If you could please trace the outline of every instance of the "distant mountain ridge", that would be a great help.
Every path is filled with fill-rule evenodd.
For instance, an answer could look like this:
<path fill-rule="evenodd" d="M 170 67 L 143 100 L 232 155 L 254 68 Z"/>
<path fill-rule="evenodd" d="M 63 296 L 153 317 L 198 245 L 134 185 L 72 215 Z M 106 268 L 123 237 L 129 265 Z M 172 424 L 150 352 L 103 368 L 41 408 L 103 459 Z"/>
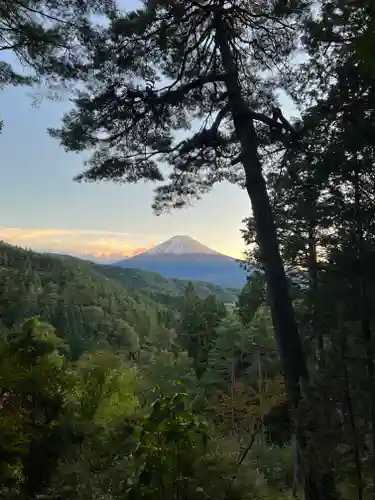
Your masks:
<path fill-rule="evenodd" d="M 178 297 L 183 294 L 188 282 L 184 280 L 164 277 L 157 273 L 135 269 L 129 269 L 111 265 L 107 265 L 92 263 L 91 265 L 94 270 L 104 276 L 110 279 L 121 283 L 128 292 L 145 294 L 159 301 L 162 296 Z M 197 294 L 200 298 L 204 298 L 212 294 L 216 295 L 217 299 L 225 303 L 233 303 L 237 301 L 239 289 L 225 288 L 209 282 L 198 281 L 194 281 L 193 284 Z"/>
<path fill-rule="evenodd" d="M 247 273 L 236 259 L 222 254 L 204 245 L 191 237 L 184 235 L 179 235 L 171 238 L 150 250 L 132 257 L 120 261 L 114 264 L 121 267 L 159 273 L 164 277 L 184 280 L 203 281 L 213 283 L 220 286 L 230 288 L 241 288 L 246 283 Z"/>

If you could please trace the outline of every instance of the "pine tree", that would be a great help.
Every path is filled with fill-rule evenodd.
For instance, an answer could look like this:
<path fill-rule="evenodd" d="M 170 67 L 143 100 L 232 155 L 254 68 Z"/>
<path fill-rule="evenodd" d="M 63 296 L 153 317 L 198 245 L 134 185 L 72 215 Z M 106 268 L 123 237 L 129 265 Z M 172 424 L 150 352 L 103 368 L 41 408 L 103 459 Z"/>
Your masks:
<path fill-rule="evenodd" d="M 9 52 L 16 56 L 23 67 L 28 69 L 30 73 L 25 76 L 25 72 L 20 73 L 7 61 L 0 61 L 0 88 L 7 84 L 26 85 L 38 82 L 43 77 L 45 82 L 50 76 L 59 81 L 71 80 L 83 75 L 84 65 L 84 59 L 82 50 L 85 46 L 79 42 L 86 42 L 95 36 L 95 31 L 91 15 L 102 15 L 113 16 L 116 10 L 116 3 L 111 0 L 100 2 L 96 0 L 73 1 L 63 0 L 28 0 L 21 2 L 2 2 L 0 9 L 0 52 L 5 53 Z"/>
<path fill-rule="evenodd" d="M 297 129 L 288 122 L 277 105 L 274 90 L 280 80 L 279 68 L 287 71 L 288 57 L 297 45 L 299 34 L 296 23 L 304 13 L 304 2 L 262 1 L 251 7 L 244 1 L 156 1 L 143 2 L 143 7 L 115 21 L 92 59 L 92 80 L 89 87 L 75 102 L 75 109 L 66 116 L 61 130 L 51 130 L 51 134 L 59 139 L 65 148 L 72 151 L 94 149 L 86 170 L 76 178 L 87 181 L 108 180 L 120 182 L 165 181 L 165 174 L 158 164 L 159 159 L 173 169 L 164 185 L 157 188 L 154 208 L 158 212 L 165 208 L 180 207 L 210 190 L 216 182 L 226 180 L 239 183 L 247 190 L 252 206 L 259 246 L 268 284 L 269 297 L 277 340 L 283 362 L 289 396 L 293 406 L 298 406 L 301 396 L 300 384 L 309 378 L 279 248 L 274 219 L 262 168 L 262 159 L 267 147 L 295 147 L 299 135 Z M 275 79 L 264 78 L 265 70 L 275 72 Z"/>

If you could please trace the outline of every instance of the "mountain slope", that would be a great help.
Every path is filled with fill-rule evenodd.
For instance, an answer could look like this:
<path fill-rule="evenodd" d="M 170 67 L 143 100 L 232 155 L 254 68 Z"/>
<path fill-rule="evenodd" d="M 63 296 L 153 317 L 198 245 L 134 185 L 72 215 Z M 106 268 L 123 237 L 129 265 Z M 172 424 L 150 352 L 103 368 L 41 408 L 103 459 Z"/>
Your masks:
<path fill-rule="evenodd" d="M 127 291 L 122 284 L 97 272 L 91 263 L 71 257 L 36 253 L 0 243 L 0 334 L 7 334 L 19 323 L 30 316 L 38 316 L 44 321 L 53 325 L 70 347 L 73 358 L 77 358 L 82 352 L 96 346 L 110 346 L 129 353 L 137 351 L 142 338 L 157 330 L 164 327 L 163 320 L 166 307 L 145 295 Z"/>
<path fill-rule="evenodd" d="M 186 280 L 201 281 L 210 282 L 223 287 L 240 288 L 246 283 L 247 273 L 241 268 L 239 264 L 234 258 L 223 255 L 203 245 L 189 236 L 175 236 L 148 251 L 131 258 L 126 259 L 115 264 L 124 268 L 139 269 L 146 271 L 158 273 L 165 277 Z"/>
<path fill-rule="evenodd" d="M 177 235 L 154 247 L 143 254 L 159 256 L 162 254 L 187 255 L 203 254 L 210 255 L 222 255 L 217 252 L 202 244 L 198 241 L 188 236 L 184 235 Z"/>
<path fill-rule="evenodd" d="M 145 271 L 138 269 L 130 269 L 112 265 L 104 265 L 92 264 L 92 267 L 99 273 L 109 278 L 119 282 L 130 292 L 140 292 L 159 299 L 163 296 L 182 296 L 188 281 L 171 278 L 166 278 L 157 273 Z M 204 298 L 211 294 L 215 294 L 219 300 L 225 303 L 228 302 L 232 303 L 237 299 L 238 291 L 237 289 L 224 288 L 218 285 L 211 283 L 199 281 L 195 281 L 194 285 L 196 292 L 199 297 Z"/>
<path fill-rule="evenodd" d="M 68 343 L 73 358 L 77 358 L 82 352 L 96 346 L 109 346 L 130 353 L 137 351 L 141 342 L 150 335 L 163 335 L 175 313 L 173 308 L 178 307 L 186 282 L 165 279 L 160 276 L 132 270 L 127 270 L 110 266 L 102 266 L 72 257 L 38 253 L 19 248 L 0 242 L 0 335 L 8 335 L 17 324 L 32 316 L 38 316 L 44 321 L 53 325 L 58 333 Z M 202 283 L 197 285 L 197 292 L 203 297 L 216 292 L 221 300 L 231 302 L 235 301 L 235 294 L 212 285 Z"/>

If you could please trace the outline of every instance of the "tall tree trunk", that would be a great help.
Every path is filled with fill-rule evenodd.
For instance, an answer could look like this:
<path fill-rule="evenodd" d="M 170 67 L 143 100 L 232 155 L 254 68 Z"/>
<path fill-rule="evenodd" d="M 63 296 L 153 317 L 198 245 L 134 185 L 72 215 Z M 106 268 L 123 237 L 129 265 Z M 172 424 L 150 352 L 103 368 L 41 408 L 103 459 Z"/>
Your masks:
<path fill-rule="evenodd" d="M 224 70 L 227 75 L 226 83 L 229 103 L 231 110 L 236 134 L 240 142 L 242 151 L 242 161 L 246 176 L 246 187 L 252 206 L 261 258 L 265 269 L 276 339 L 283 363 L 290 397 L 297 406 L 300 399 L 300 381 L 308 379 L 308 375 L 301 341 L 295 319 L 287 280 L 280 253 L 275 224 L 269 197 L 258 153 L 258 141 L 253 121 L 249 112 L 249 108 L 243 97 L 237 69 L 229 44 L 228 27 L 224 20 L 224 14 L 218 13 L 216 17 L 216 39 L 221 54 Z"/>
<path fill-rule="evenodd" d="M 313 337 L 317 344 L 316 355 L 318 362 L 319 369 L 324 369 L 325 360 L 324 357 L 324 341 L 322 329 L 319 320 L 319 308 L 318 303 L 319 299 L 318 286 L 318 265 L 317 260 L 316 237 L 316 225 L 314 221 L 309 221 L 308 226 L 308 269 L 311 289 L 310 292 L 310 308 Z"/>
<path fill-rule="evenodd" d="M 368 407 L 370 420 L 372 453 L 372 482 L 373 494 L 375 494 L 375 370 L 373 357 L 372 338 L 367 284 L 365 264 L 366 260 L 366 253 L 361 208 L 361 200 L 360 181 L 358 160 L 356 160 L 353 183 L 354 190 L 355 204 L 357 243 L 358 277 L 360 293 L 361 309 L 361 331 L 365 349 L 366 369 L 368 381 L 369 393 Z"/>
<path fill-rule="evenodd" d="M 231 372 L 230 376 L 231 386 L 231 425 L 233 434 L 237 437 L 238 436 L 237 431 L 235 424 L 235 374 L 235 370 L 236 360 L 234 355 L 233 358 L 231 365 Z"/>
<path fill-rule="evenodd" d="M 300 337 L 295 318 L 286 275 L 281 257 L 274 218 L 258 152 L 258 144 L 256 132 L 251 114 L 243 95 L 236 64 L 230 46 L 230 29 L 225 20 L 225 13 L 218 6 L 215 17 L 216 42 L 221 55 L 222 62 L 226 77 L 226 87 L 235 130 L 241 145 L 242 161 L 246 177 L 246 187 L 252 206 L 261 258 L 265 269 L 276 340 L 282 361 L 288 394 L 293 409 L 294 419 L 298 419 L 297 414 L 302 395 L 301 383 L 308 383 L 308 371 Z M 311 464 L 307 451 L 308 443 L 304 427 L 295 422 L 295 429 L 303 472 L 301 481 L 306 500 L 325 500 L 338 498 L 330 473 L 318 473 L 317 468 Z"/>
<path fill-rule="evenodd" d="M 259 403 L 261 410 L 260 425 L 261 423 L 262 432 L 260 432 L 260 441 L 262 445 L 264 440 L 263 438 L 265 436 L 263 435 L 264 425 L 264 420 L 263 411 L 265 386 L 264 382 L 263 373 L 262 359 L 261 355 L 261 351 L 259 351 L 258 356 L 258 385 Z"/>
<path fill-rule="evenodd" d="M 353 455 L 356 474 L 356 482 L 357 496 L 358 500 L 363 500 L 363 493 L 364 489 L 361 457 L 359 445 L 359 439 L 356 422 L 350 390 L 349 375 L 347 366 L 346 353 L 347 350 L 346 345 L 346 333 L 343 326 L 342 315 L 343 317 L 342 308 L 339 308 L 338 313 L 339 317 L 338 325 L 339 323 L 339 331 L 341 338 L 341 359 L 343 378 L 344 383 L 343 396 L 344 404 L 346 408 L 349 420 L 349 424 L 351 429 L 353 442 Z"/>

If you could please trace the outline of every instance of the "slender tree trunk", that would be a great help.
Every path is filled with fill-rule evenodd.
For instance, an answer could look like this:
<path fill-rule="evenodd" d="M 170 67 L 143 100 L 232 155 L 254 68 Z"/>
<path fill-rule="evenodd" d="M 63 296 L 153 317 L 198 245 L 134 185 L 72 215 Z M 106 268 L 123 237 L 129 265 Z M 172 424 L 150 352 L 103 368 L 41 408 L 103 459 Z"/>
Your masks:
<path fill-rule="evenodd" d="M 372 461 L 372 482 L 373 494 L 375 494 L 375 371 L 373 355 L 371 326 L 367 284 L 365 264 L 366 256 L 361 209 L 361 194 L 360 189 L 359 166 L 358 161 L 356 161 L 354 176 L 355 210 L 356 215 L 357 235 L 358 275 L 360 293 L 361 309 L 361 328 L 362 336 L 365 348 L 366 368 L 369 390 L 369 398 L 368 405 L 370 421 L 371 433 Z"/>
<path fill-rule="evenodd" d="M 300 398 L 300 380 L 307 380 L 308 376 L 303 350 L 295 319 L 287 280 L 280 253 L 275 224 L 269 197 L 258 153 L 258 145 L 256 132 L 246 103 L 242 95 L 242 90 L 239 82 L 237 69 L 230 48 L 227 32 L 227 25 L 219 13 L 216 17 L 216 36 L 227 78 L 226 82 L 229 102 L 233 118 L 235 130 L 241 144 L 242 154 L 242 161 L 246 176 L 246 187 L 251 203 L 256 226 L 257 238 L 260 249 L 262 262 L 265 268 L 276 338 L 284 366 L 286 378 L 292 400 L 297 406 Z"/>
<path fill-rule="evenodd" d="M 261 430 L 259 434 L 259 440 L 261 444 L 264 444 L 264 415 L 263 415 L 265 388 L 265 382 L 264 377 L 261 351 L 259 351 L 258 356 L 258 387 L 259 401 L 261 410 L 261 414 L 260 419 Z"/>
<path fill-rule="evenodd" d="M 316 354 L 317 362 L 317 368 L 323 376 L 323 384 L 321 388 L 323 422 L 325 433 L 331 432 L 331 417 L 329 409 L 329 392 L 326 385 L 326 380 L 324 376 L 326 365 L 326 360 L 323 330 L 323 325 L 321 321 L 321 310 L 319 302 L 319 278 L 318 271 L 317 248 L 316 229 L 317 225 L 315 216 L 316 210 L 316 199 L 310 199 L 310 205 L 314 213 L 309 222 L 308 227 L 308 267 L 311 285 L 310 302 L 313 336 L 317 343 L 317 350 Z M 336 484 L 335 473 L 331 457 L 327 456 L 327 465 L 331 471 L 332 483 Z"/>
<path fill-rule="evenodd" d="M 321 326 L 319 320 L 319 309 L 318 302 L 319 298 L 318 289 L 318 266 L 317 259 L 316 236 L 315 237 L 316 230 L 314 221 L 310 221 L 308 225 L 308 270 L 311 284 L 310 297 L 310 305 L 311 317 L 313 336 L 317 344 L 317 358 L 320 369 L 324 369 L 324 365 L 325 361 L 324 356 L 324 340 Z"/>
<path fill-rule="evenodd" d="M 231 416 L 232 424 L 231 423 L 233 435 L 234 434 L 237 438 L 237 435 L 235 423 L 235 356 L 233 356 L 233 359 L 231 365 L 231 377 L 230 375 L 231 381 Z"/>
<path fill-rule="evenodd" d="M 342 323 L 342 311 L 339 309 L 339 330 L 341 337 L 341 354 L 342 370 L 344 382 L 344 403 L 345 403 L 349 419 L 349 423 L 352 433 L 353 445 L 354 463 L 356 474 L 356 487 L 358 500 L 363 500 L 363 493 L 364 489 L 363 482 L 363 477 L 361 459 L 359 447 L 359 441 L 354 412 L 350 390 L 349 377 L 346 359 L 346 335 Z"/>
<path fill-rule="evenodd" d="M 289 397 L 293 410 L 293 414 L 297 415 L 300 402 L 302 398 L 301 383 L 308 383 L 308 373 L 301 341 L 295 318 L 287 280 L 280 252 L 274 219 L 258 152 L 258 144 L 256 130 L 247 104 L 243 97 L 242 90 L 239 80 L 237 67 L 230 46 L 230 28 L 225 21 L 225 14 L 218 6 L 215 17 L 216 42 L 221 55 L 223 67 L 227 76 L 226 81 L 228 100 L 232 115 L 236 134 L 241 144 L 242 160 L 246 177 L 246 187 L 252 206 L 261 258 L 265 269 L 276 340 L 283 364 L 285 379 Z M 323 500 L 338 498 L 330 473 L 318 474 L 316 468 L 309 463 L 310 457 L 304 457 L 302 486 L 306 500 Z M 299 448 L 303 456 L 306 452 L 308 444 L 304 426 L 294 425 Z"/>

